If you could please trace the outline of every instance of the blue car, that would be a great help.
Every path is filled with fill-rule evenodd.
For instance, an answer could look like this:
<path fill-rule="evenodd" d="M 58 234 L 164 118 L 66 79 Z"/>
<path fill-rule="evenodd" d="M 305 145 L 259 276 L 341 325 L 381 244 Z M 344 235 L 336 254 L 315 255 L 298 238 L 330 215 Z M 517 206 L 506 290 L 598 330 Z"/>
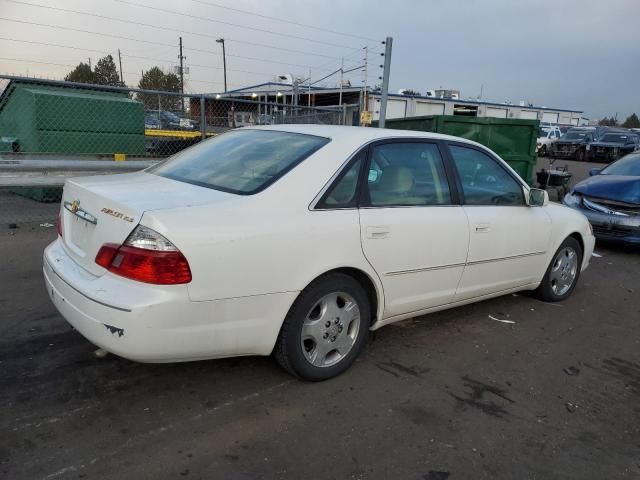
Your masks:
<path fill-rule="evenodd" d="M 593 228 L 594 234 L 598 239 L 620 241 L 640 245 L 640 151 L 628 155 L 612 163 L 603 169 L 591 169 L 590 177 L 577 184 L 563 199 L 564 204 L 583 213 L 588 218 Z"/>

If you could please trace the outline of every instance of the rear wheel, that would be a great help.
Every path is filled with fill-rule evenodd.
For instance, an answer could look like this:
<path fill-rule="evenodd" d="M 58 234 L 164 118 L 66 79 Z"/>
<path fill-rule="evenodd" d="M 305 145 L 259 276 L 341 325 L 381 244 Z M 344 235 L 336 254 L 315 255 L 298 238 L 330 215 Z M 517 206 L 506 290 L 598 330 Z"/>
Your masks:
<path fill-rule="evenodd" d="M 582 250 L 578 241 L 572 237 L 568 237 L 560 246 L 546 272 L 541 283 L 534 293 L 542 300 L 552 302 L 560 301 L 564 300 L 570 296 L 576 285 L 579 277 L 582 261 Z"/>
<path fill-rule="evenodd" d="M 542 157 L 547 156 L 547 147 L 546 145 L 542 145 L 539 150 L 538 155 L 538 156 Z"/>
<path fill-rule="evenodd" d="M 294 375 L 309 381 L 321 381 L 338 375 L 348 369 L 362 349 L 366 341 L 371 317 L 369 301 L 366 293 L 360 284 L 350 276 L 339 273 L 333 273 L 321 277 L 307 287 L 294 303 L 286 317 L 276 344 L 274 355 L 280 366 Z"/>

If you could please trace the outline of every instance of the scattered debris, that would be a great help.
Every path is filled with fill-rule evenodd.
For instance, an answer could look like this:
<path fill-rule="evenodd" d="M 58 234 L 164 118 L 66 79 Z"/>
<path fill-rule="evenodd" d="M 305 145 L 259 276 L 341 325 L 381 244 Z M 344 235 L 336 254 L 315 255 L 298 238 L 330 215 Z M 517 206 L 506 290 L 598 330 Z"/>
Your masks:
<path fill-rule="evenodd" d="M 580 371 L 577 367 L 573 366 L 569 366 L 569 367 L 563 369 L 563 370 L 567 375 L 572 376 L 577 376 L 580 372 Z"/>
<path fill-rule="evenodd" d="M 567 402 L 565 405 L 566 408 L 569 413 L 573 413 L 578 409 L 578 405 L 570 402 Z"/>
<path fill-rule="evenodd" d="M 503 323 L 511 324 L 515 324 L 516 322 L 511 320 L 503 319 L 499 319 L 490 315 L 488 315 L 488 318 L 495 321 Z"/>
<path fill-rule="evenodd" d="M 55 226 L 55 225 L 51 223 L 46 222 L 41 224 L 40 223 L 40 227 L 49 228 Z"/>
<path fill-rule="evenodd" d="M 602 258 L 602 255 L 595 252 L 592 252 L 592 257 L 601 258 Z"/>
<path fill-rule="evenodd" d="M 445 480 L 449 478 L 450 474 L 450 472 L 446 471 L 439 471 L 429 470 L 426 475 L 423 476 L 424 480 Z"/>
<path fill-rule="evenodd" d="M 107 351 L 101 348 L 99 348 L 93 352 L 95 357 L 100 358 L 104 358 L 108 353 Z"/>

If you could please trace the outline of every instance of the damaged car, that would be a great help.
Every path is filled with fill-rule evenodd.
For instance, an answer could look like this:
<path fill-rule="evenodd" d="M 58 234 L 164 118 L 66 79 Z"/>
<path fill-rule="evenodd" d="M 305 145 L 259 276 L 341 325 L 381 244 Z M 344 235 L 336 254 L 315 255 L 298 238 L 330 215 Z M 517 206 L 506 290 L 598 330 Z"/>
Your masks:
<path fill-rule="evenodd" d="M 43 270 L 47 291 L 55 307 L 80 334 L 105 351 L 142 362 L 174 362 L 247 355 L 273 355 L 285 371 L 314 382 L 345 372 L 363 349 L 370 331 L 404 319 L 529 289 L 546 302 L 564 301 L 571 295 L 591 257 L 595 240 L 585 216 L 549 200 L 547 192 L 529 187 L 508 164 L 484 146 L 468 140 L 434 133 L 327 125 L 284 125 L 240 128 L 203 141 L 142 172 L 66 179 L 56 238 L 44 251 Z"/>
<path fill-rule="evenodd" d="M 620 131 L 607 131 L 596 141 L 591 143 L 589 146 L 588 160 L 596 162 L 610 163 L 628 154 L 638 150 L 639 146 L 640 138 L 637 134 L 622 130 Z"/>
<path fill-rule="evenodd" d="M 559 139 L 551 143 L 548 149 L 549 155 L 554 158 L 569 159 L 574 159 L 580 161 L 585 160 L 590 144 L 596 139 L 596 130 L 588 128 L 573 128 L 568 131 Z"/>
<path fill-rule="evenodd" d="M 570 193 L 565 196 L 563 200 L 564 204 L 579 211 L 585 215 L 591 223 L 595 235 L 597 239 L 620 241 L 635 244 L 640 244 L 640 153 L 632 153 L 612 163 L 603 169 L 592 169 L 590 173 L 591 177 L 577 184 Z"/>

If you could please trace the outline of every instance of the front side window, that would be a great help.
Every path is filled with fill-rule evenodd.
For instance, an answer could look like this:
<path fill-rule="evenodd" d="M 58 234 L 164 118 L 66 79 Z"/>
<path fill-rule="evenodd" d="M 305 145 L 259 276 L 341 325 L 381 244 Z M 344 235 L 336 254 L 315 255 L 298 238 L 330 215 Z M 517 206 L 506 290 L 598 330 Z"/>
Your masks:
<path fill-rule="evenodd" d="M 495 160 L 483 152 L 471 148 L 449 145 L 450 151 L 455 165 L 458 171 L 462 185 L 465 203 L 469 205 L 524 205 L 524 200 L 522 186 Z"/>
<path fill-rule="evenodd" d="M 367 173 L 367 191 L 370 205 L 375 207 L 392 206 L 446 205 L 451 203 L 451 197 L 442 159 L 437 145 L 428 143 L 392 143 L 375 146 L 371 150 L 371 159 L 369 169 Z"/>
<path fill-rule="evenodd" d="M 309 156 L 329 142 L 327 138 L 290 132 L 248 129 L 229 132 L 185 150 L 172 157 L 166 162 L 147 171 L 168 178 L 205 187 L 238 194 L 253 194 L 267 187 Z"/>

